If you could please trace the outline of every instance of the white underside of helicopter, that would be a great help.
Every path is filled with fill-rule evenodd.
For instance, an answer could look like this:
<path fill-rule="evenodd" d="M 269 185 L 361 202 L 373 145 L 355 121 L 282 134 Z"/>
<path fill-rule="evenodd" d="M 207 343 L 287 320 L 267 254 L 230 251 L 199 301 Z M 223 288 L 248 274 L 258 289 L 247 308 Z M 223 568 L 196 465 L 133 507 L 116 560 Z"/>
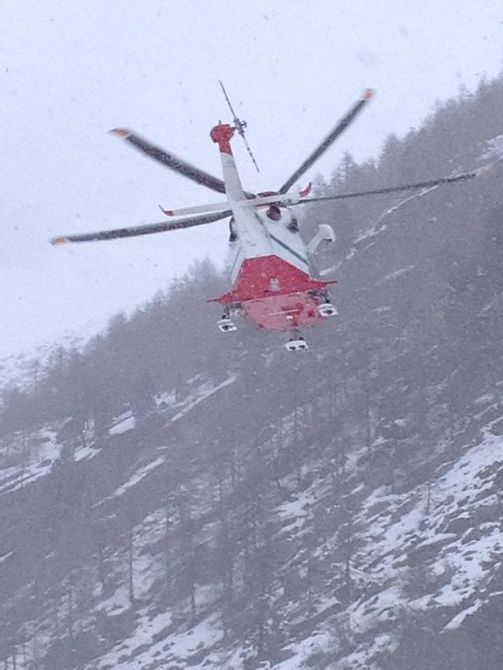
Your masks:
<path fill-rule="evenodd" d="M 282 208 L 282 218 L 278 221 L 269 220 L 265 212 L 258 211 L 250 206 L 244 206 L 234 223 L 238 237 L 238 243 L 233 245 L 235 250 L 231 268 L 231 279 L 233 283 L 237 278 L 242 262 L 246 259 L 276 255 L 307 274 L 312 270 L 306 254 L 306 248 L 298 233 L 289 231 L 287 227 L 292 217 L 291 212 L 285 208 Z"/>

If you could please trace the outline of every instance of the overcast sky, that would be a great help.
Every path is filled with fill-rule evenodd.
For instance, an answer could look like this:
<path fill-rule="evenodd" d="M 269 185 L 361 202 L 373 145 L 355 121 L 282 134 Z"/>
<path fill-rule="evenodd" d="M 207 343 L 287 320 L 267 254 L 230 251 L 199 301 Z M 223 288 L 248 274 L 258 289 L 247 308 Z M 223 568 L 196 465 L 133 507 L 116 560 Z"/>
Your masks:
<path fill-rule="evenodd" d="M 367 86 L 377 89 L 377 96 L 367 111 L 312 172 L 329 174 L 347 149 L 358 159 L 377 156 L 387 133 L 402 135 L 432 112 L 435 102 L 456 94 L 461 83 L 473 90 L 482 76 L 492 77 L 501 72 L 503 57 L 503 4 L 501 0 L 274 0 L 223 1 L 127 0 L 2 0 L 0 7 L 0 135 L 2 197 L 0 204 L 0 356 L 60 338 L 65 333 L 88 335 L 104 324 L 112 313 L 139 305 L 188 267 L 194 258 L 208 255 L 220 264 L 226 253 L 227 225 L 221 222 L 194 230 L 99 244 L 53 248 L 47 242 L 54 235 L 163 220 L 157 204 L 172 208 L 212 202 L 222 198 L 155 164 L 105 132 L 117 126 L 126 126 L 219 176 L 219 155 L 208 134 L 215 121 L 230 119 L 217 82 L 222 78 L 240 116 L 249 122 L 248 138 L 262 170 L 258 176 L 242 148 L 236 144 L 236 153 L 244 183 L 251 191 L 276 189 Z"/>

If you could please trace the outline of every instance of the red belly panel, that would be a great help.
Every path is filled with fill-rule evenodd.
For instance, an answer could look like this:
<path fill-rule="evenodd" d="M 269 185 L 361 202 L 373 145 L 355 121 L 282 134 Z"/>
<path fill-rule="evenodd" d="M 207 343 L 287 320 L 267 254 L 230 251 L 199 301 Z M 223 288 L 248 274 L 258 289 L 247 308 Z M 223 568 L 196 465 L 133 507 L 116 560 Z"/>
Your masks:
<path fill-rule="evenodd" d="M 311 290 L 319 290 L 334 282 L 329 282 L 313 279 L 306 273 L 277 256 L 273 255 L 248 259 L 243 261 L 232 291 L 216 299 L 223 304 L 228 304 L 261 298 L 273 295 L 278 295 L 301 292 Z"/>
<path fill-rule="evenodd" d="M 317 308 L 321 301 L 313 292 L 323 290 L 330 282 L 313 279 L 306 273 L 277 256 L 270 256 L 246 259 L 242 264 L 232 291 L 215 300 L 225 305 L 239 305 L 245 315 L 252 319 L 259 328 L 270 330 L 289 330 L 293 328 L 311 326 L 322 322 L 323 318 L 319 314 Z"/>
<path fill-rule="evenodd" d="M 262 329 L 283 331 L 299 327 L 307 327 L 321 323 L 323 320 L 318 311 L 319 300 L 308 293 L 292 293 L 294 294 L 271 296 L 257 300 L 251 300 L 241 303 L 244 314 L 254 321 L 257 326 Z"/>

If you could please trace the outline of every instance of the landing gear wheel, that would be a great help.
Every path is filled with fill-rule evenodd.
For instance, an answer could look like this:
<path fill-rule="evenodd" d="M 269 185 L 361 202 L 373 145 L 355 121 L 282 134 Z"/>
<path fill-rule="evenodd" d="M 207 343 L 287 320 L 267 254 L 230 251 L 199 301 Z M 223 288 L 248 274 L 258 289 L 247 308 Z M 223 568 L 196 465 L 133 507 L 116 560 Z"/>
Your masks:
<path fill-rule="evenodd" d="M 291 352 L 296 351 L 306 350 L 309 348 L 305 340 L 302 336 L 296 335 L 288 340 L 285 344 L 286 349 Z"/>
<path fill-rule="evenodd" d="M 220 331 L 225 333 L 235 331 L 237 330 L 236 326 L 226 313 L 217 322 L 217 326 L 220 330 Z"/>
<path fill-rule="evenodd" d="M 318 305 L 318 311 L 320 315 L 325 318 L 338 315 L 337 310 L 333 304 L 328 301 L 325 302 Z"/>

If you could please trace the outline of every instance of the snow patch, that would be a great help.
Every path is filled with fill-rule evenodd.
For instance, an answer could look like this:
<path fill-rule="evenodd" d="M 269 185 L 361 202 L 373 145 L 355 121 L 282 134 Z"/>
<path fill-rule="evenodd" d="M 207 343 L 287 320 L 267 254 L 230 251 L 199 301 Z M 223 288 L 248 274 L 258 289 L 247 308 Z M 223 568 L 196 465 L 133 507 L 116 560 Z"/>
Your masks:
<path fill-rule="evenodd" d="M 487 149 L 480 157 L 480 159 L 485 160 L 503 160 L 503 134 L 495 136 L 487 141 Z"/>
<path fill-rule="evenodd" d="M 122 434 L 129 431 L 134 429 L 136 426 L 136 421 L 134 416 L 131 411 L 127 411 L 115 419 L 114 423 L 111 426 L 108 431 L 109 435 L 115 435 Z"/>
<path fill-rule="evenodd" d="M 155 397 L 155 401 L 157 408 L 162 410 L 170 407 L 175 404 L 176 400 L 176 394 L 174 390 L 169 390 L 171 391 L 166 391 L 158 393 Z"/>
<path fill-rule="evenodd" d="M 170 419 L 169 423 L 174 423 L 184 416 L 200 403 L 215 393 L 234 382 L 238 378 L 234 375 L 232 375 L 223 382 L 215 386 L 209 383 L 205 383 L 200 386 L 194 394 L 192 394 L 185 399 L 183 403 L 180 403 L 176 406 L 182 405 L 182 409 L 179 410 L 176 415 Z"/>
<path fill-rule="evenodd" d="M 451 619 L 451 620 L 445 627 L 446 630 L 452 630 L 459 627 L 463 622 L 466 617 L 475 612 L 479 608 L 482 603 L 478 598 L 475 603 L 461 612 Z"/>
<path fill-rule="evenodd" d="M 381 280 L 376 283 L 377 286 L 382 284 L 388 281 L 396 279 L 404 275 L 409 273 L 410 271 L 414 269 L 414 265 L 409 265 L 392 272 L 388 274 Z"/>
<path fill-rule="evenodd" d="M 60 457 L 61 447 L 56 438 L 57 430 L 51 426 L 43 426 L 42 428 L 31 433 L 17 433 L 8 438 L 8 443 L 4 442 L 0 462 L 5 463 L 14 460 L 14 464 L 7 467 L 0 467 L 0 495 L 4 495 L 15 491 L 49 473 L 54 462 Z"/>
<path fill-rule="evenodd" d="M 0 564 L 4 562 L 9 559 L 9 557 L 13 555 L 14 552 L 12 551 L 8 553 L 1 556 L 0 557 Z"/>
<path fill-rule="evenodd" d="M 123 494 L 130 488 L 134 486 L 147 476 L 150 471 L 156 468 L 164 463 L 164 457 L 158 457 L 158 458 L 145 466 L 136 471 L 124 484 L 115 491 L 112 497 L 117 497 Z"/>

